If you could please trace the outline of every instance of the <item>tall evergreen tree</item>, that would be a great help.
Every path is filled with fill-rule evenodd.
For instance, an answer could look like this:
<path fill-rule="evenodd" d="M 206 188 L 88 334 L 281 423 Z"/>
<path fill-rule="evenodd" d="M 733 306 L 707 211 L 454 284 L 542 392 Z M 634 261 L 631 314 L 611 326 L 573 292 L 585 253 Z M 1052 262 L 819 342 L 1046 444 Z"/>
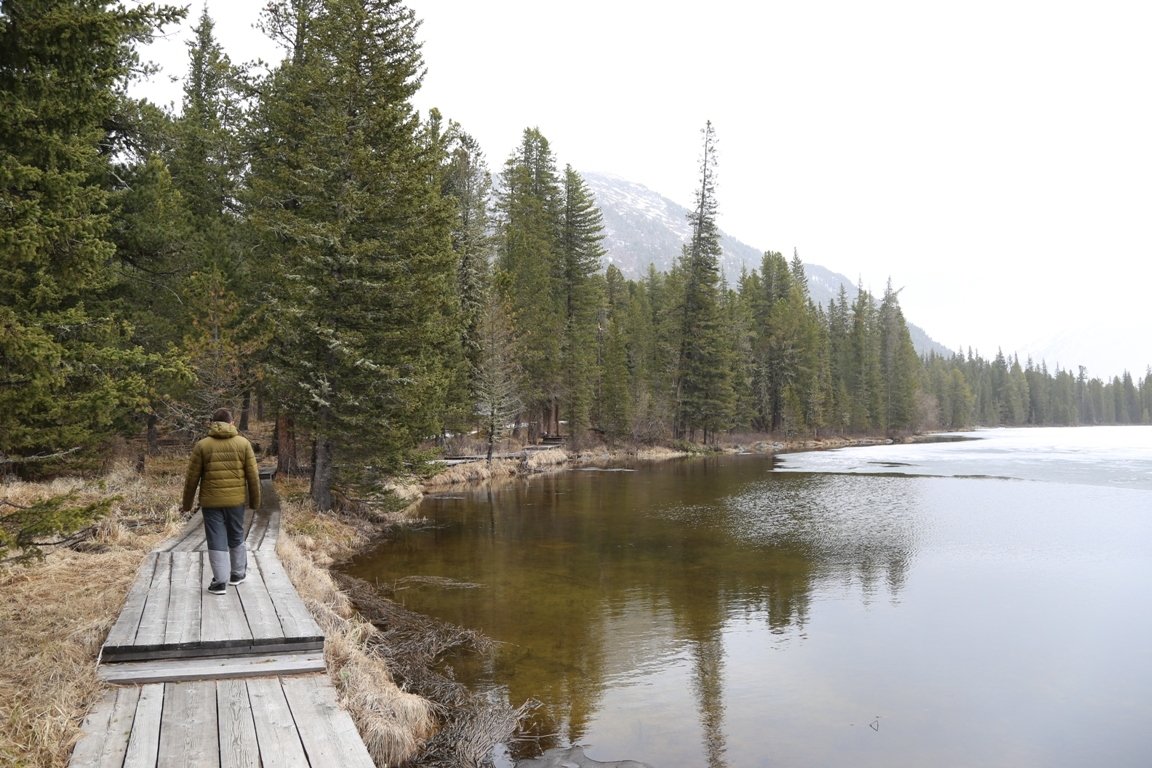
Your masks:
<path fill-rule="evenodd" d="M 718 143 L 710 120 L 702 131 L 703 147 L 700 165 L 700 180 L 693 209 L 689 214 L 691 234 L 682 256 L 685 283 L 677 383 L 677 436 L 691 439 L 698 430 L 702 431 L 705 442 L 728 424 L 732 397 L 728 350 L 719 299 L 719 258 L 722 252 L 716 217 L 718 209 L 715 190 Z"/>
<path fill-rule="evenodd" d="M 361 466 L 394 467 L 421 438 L 437 433 L 450 378 L 446 363 L 455 342 L 455 259 L 451 246 L 452 209 L 440 192 L 439 153 L 432 151 L 410 100 L 420 85 L 422 63 L 414 14 L 396 0 L 329 0 L 311 16 L 294 15 L 293 55 L 267 84 L 248 198 L 251 222 L 264 239 L 262 255 L 277 269 L 267 288 L 276 335 L 272 361 L 278 393 L 314 437 L 312 497 L 321 509 L 332 508 L 332 484 Z"/>
<path fill-rule="evenodd" d="M 866 433 L 880 426 L 884 414 L 883 393 L 880 364 L 879 335 L 877 331 L 877 310 L 874 298 L 860 285 L 852 310 L 850 341 L 850 364 L 848 380 L 848 387 L 850 402 L 850 426 L 853 432 Z"/>
<path fill-rule="evenodd" d="M 480 421 L 481 431 L 486 440 L 486 459 L 491 462 L 495 446 L 507 430 L 509 421 L 514 418 L 522 406 L 520 394 L 523 379 L 514 332 L 506 310 L 495 292 L 489 291 L 477 318 L 477 340 L 479 348 L 472 376 L 475 412 Z"/>
<path fill-rule="evenodd" d="M 877 315 L 879 338 L 879 347 L 883 396 L 882 427 L 887 430 L 909 431 L 917 428 L 916 397 L 919 387 L 920 362 L 915 352 L 898 300 L 898 294 L 889 281 Z"/>
<path fill-rule="evenodd" d="M 529 411 L 530 432 L 559 432 L 560 401 L 565 388 L 561 363 L 565 316 L 562 286 L 564 266 L 558 244 L 563 198 L 555 160 L 548 142 L 538 129 L 525 129 L 520 147 L 506 162 L 498 195 L 499 237 L 496 281 L 502 296 L 511 310 L 513 322 L 521 342 L 526 383 L 525 404 Z"/>
<path fill-rule="evenodd" d="M 629 363 L 627 320 L 631 301 L 628 285 L 619 269 L 614 265 L 608 265 L 605 282 L 605 304 L 598 323 L 597 342 L 598 358 L 596 368 L 599 380 L 596 387 L 594 419 L 606 436 L 613 439 L 619 439 L 630 435 L 633 410 L 633 378 Z"/>
<path fill-rule="evenodd" d="M 261 358 L 268 341 L 262 303 L 245 300 L 255 292 L 261 266 L 253 262 L 253 244 L 238 214 L 238 192 L 247 160 L 242 137 L 248 110 L 242 86 L 245 76 L 240 68 L 234 67 L 214 36 L 215 26 L 205 7 L 188 44 L 189 69 L 183 92 L 182 113 L 175 121 L 170 167 L 191 219 L 192 231 L 185 245 L 190 262 L 189 275 L 180 288 L 187 292 L 184 347 L 197 374 L 197 382 L 188 395 L 198 417 L 224 403 L 240 411 L 240 428 L 246 428 L 252 388 L 262 379 Z"/>
<path fill-rule="evenodd" d="M 110 305 L 114 246 L 110 238 L 109 201 L 110 158 L 116 147 L 112 120 L 127 80 L 139 63 L 132 45 L 147 40 L 163 25 L 175 22 L 183 15 L 173 7 L 106 8 L 104 2 L 4 0 L 0 4 L 0 461 L 92 446 L 111 433 L 131 426 L 131 418 L 144 408 L 151 368 L 159 363 L 131 343 L 132 331 Z"/>
<path fill-rule="evenodd" d="M 568 405 L 569 427 L 575 437 L 581 437 L 591 423 L 592 391 L 595 378 L 595 347 L 597 314 L 600 305 L 599 282 L 593 278 L 601 267 L 603 231 L 602 216 L 583 180 L 570 166 L 566 166 L 563 177 L 563 201 L 558 248 L 562 272 L 561 289 L 563 293 L 564 333 L 562 348 L 564 375 Z"/>
<path fill-rule="evenodd" d="M 461 419 L 472 416 L 472 374 L 479 366 L 481 346 L 480 333 L 481 316 L 485 311 L 490 286 L 493 239 L 491 235 L 489 210 L 492 182 L 483 153 L 475 139 L 452 121 L 438 143 L 442 146 L 442 193 L 454 203 L 452 245 L 456 258 L 456 292 L 458 300 L 459 343 L 462 355 L 449 402 L 448 425 L 463 429 Z M 438 136 L 439 114 L 433 110 L 431 134 Z"/>
<path fill-rule="evenodd" d="M 827 315 L 828 331 L 829 401 L 826 407 L 827 421 L 830 427 L 840 432 L 845 432 L 850 428 L 852 412 L 849 396 L 852 366 L 851 343 L 851 324 L 852 312 L 848 302 L 846 289 L 841 285 L 837 297 L 830 302 Z"/>
<path fill-rule="evenodd" d="M 200 229 L 228 224 L 236 219 L 222 220 L 222 214 L 237 212 L 237 191 L 246 160 L 241 140 L 241 129 L 246 118 L 245 98 L 241 90 L 243 75 L 224 52 L 215 36 L 215 24 L 205 7 L 193 31 L 195 37 L 187 43 L 189 69 L 184 84 L 181 116 L 176 120 L 175 142 L 170 163 L 173 177 Z M 223 252 L 213 251 L 205 254 L 221 266 L 228 266 L 225 255 L 230 253 L 225 239 Z"/>

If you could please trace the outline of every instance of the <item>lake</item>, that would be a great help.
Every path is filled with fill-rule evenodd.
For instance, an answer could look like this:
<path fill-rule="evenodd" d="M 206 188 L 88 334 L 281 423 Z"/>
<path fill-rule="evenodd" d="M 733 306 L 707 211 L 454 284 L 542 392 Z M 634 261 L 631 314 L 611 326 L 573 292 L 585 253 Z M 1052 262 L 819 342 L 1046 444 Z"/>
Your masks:
<path fill-rule="evenodd" d="M 786 766 L 1146 766 L 1152 764 L 1152 431 L 1148 427 L 990 430 L 955 436 L 973 439 L 766 456 L 725 456 L 545 475 L 493 489 L 458 491 L 426 498 L 420 510 L 436 527 L 401 532 L 348 568 L 356 576 L 389 584 L 416 574 L 479 584 L 474 590 L 415 585 L 396 594 L 408 607 L 485 633 L 502 644 L 494 659 L 451 659 L 456 678 L 517 705 L 531 697 L 542 702 L 528 741 L 501 747 L 495 763 L 503 767 L 552 747 L 579 744 L 596 761 L 635 759 L 659 768 Z"/>

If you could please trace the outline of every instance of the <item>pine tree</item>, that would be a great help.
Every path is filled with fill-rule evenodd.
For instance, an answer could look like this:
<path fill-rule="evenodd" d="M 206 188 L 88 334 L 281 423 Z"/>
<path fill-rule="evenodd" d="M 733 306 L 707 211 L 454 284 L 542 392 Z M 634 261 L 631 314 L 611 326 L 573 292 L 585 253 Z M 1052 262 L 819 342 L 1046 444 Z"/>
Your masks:
<path fill-rule="evenodd" d="M 523 374 L 519 363 L 515 337 L 507 312 L 495 292 L 489 292 L 477 318 L 477 340 L 479 348 L 472 375 L 475 414 L 480 418 L 481 431 L 486 439 L 486 459 L 491 462 L 495 445 L 506 432 L 509 422 L 518 413 L 522 406 L 520 395 Z"/>
<path fill-rule="evenodd" d="M 564 334 L 562 351 L 569 426 L 573 437 L 580 438 L 591 423 L 592 389 L 596 375 L 594 357 L 600 282 L 593 278 L 601 267 L 603 231 L 602 216 L 583 180 L 570 166 L 566 166 L 563 177 L 563 205 L 561 217 L 558 250 L 562 271 L 561 290 L 563 294 Z"/>
<path fill-rule="evenodd" d="M 700 185 L 697 189 L 694 208 L 689 215 L 692 230 L 689 242 L 685 244 L 682 259 L 685 281 L 677 386 L 677 437 L 693 439 L 697 430 L 702 431 L 705 443 L 729 422 L 732 392 L 728 365 L 730 361 L 719 300 L 719 258 L 721 254 L 719 231 L 716 223 L 717 205 L 715 190 L 715 174 L 717 162 L 716 139 L 710 120 L 703 130 L 703 149 L 700 167 Z"/>
<path fill-rule="evenodd" d="M 474 138 L 453 121 L 438 143 L 442 145 L 442 193 L 454 203 L 454 221 L 452 229 L 452 245 L 456 258 L 456 293 L 458 298 L 459 344 L 462 355 L 449 399 L 449 412 L 446 416 L 447 424 L 462 428 L 461 420 L 472 417 L 472 373 L 479 366 L 481 345 L 480 334 L 481 314 L 485 311 L 490 285 L 493 242 L 490 232 L 489 210 L 492 182 L 483 153 Z M 433 110 L 431 134 L 438 135 L 439 114 Z"/>
<path fill-rule="evenodd" d="M 850 427 L 853 432 L 865 433 L 882 426 L 881 420 L 884 416 L 882 383 L 880 365 L 879 335 L 877 331 L 877 310 L 874 299 L 863 287 L 859 285 L 857 297 L 852 307 L 851 329 L 849 341 L 850 351 L 850 363 L 848 381 L 848 392 L 850 400 Z"/>
<path fill-rule="evenodd" d="M 246 103 L 241 87 L 245 74 L 232 64 L 215 37 L 215 25 L 205 7 L 193 31 L 195 37 L 187 43 L 189 68 L 183 89 L 182 113 L 175 121 L 174 146 L 169 163 L 173 177 L 182 193 L 199 230 L 233 224 L 237 210 L 237 192 L 246 160 L 241 141 L 241 130 L 246 120 Z M 224 250 L 207 252 L 210 262 L 227 268 L 231 251 L 225 236 L 213 243 Z M 222 219 L 222 214 L 233 214 L 230 219 Z"/>
<path fill-rule="evenodd" d="M 251 223 L 264 240 L 261 256 L 274 266 L 267 287 L 275 336 L 271 362 L 277 394 L 314 440 L 312 498 L 322 510 L 332 508 L 332 484 L 342 478 L 354 479 L 358 467 L 395 467 L 422 438 L 437 434 L 451 375 L 447 365 L 456 342 L 455 258 L 451 246 L 452 208 L 440 193 L 439 153 L 434 151 L 409 101 L 420 85 L 422 62 L 413 13 L 392 0 L 329 0 L 312 16 L 284 14 L 294 22 L 293 55 L 266 86 L 248 199 Z"/>
<path fill-rule="evenodd" d="M 548 140 L 536 129 L 525 129 L 520 147 L 506 162 L 498 195 L 499 237 L 496 281 L 504 300 L 511 310 L 513 323 L 521 343 L 525 376 L 525 404 L 530 413 L 530 439 L 538 432 L 559 433 L 560 399 L 565 389 L 561 355 L 565 324 L 565 314 L 562 288 L 564 267 L 558 244 L 561 218 L 562 192 Z"/>
<path fill-rule="evenodd" d="M 651 342 L 645 349 L 648 356 L 649 386 L 650 399 L 645 408 L 647 423 L 644 433 L 652 437 L 677 436 L 679 366 L 684 324 L 685 276 L 682 260 L 676 260 L 668 273 L 659 273 L 651 263 L 644 283 L 649 315 L 645 324 L 651 331 Z"/>
<path fill-rule="evenodd" d="M 827 424 L 841 433 L 850 429 L 852 413 L 849 391 L 852 367 L 851 344 L 851 309 L 848 303 L 846 289 L 841 284 L 838 296 L 830 302 L 827 318 L 828 328 L 829 401 L 826 407 Z"/>
<path fill-rule="evenodd" d="M 197 374 L 197 383 L 186 396 L 197 418 L 224 404 L 239 411 L 241 429 L 246 428 L 252 389 L 263 379 L 261 362 L 268 340 L 263 304 L 246 299 L 256 291 L 261 267 L 253 262 L 253 244 L 237 213 L 239 188 L 247 159 L 243 150 L 242 133 L 247 120 L 247 105 L 242 89 L 245 74 L 231 63 L 214 36 L 215 24 L 204 8 L 188 46 L 189 72 L 183 91 L 182 113 L 173 123 L 174 146 L 170 161 L 173 179 L 182 196 L 193 228 L 184 245 L 189 263 L 188 274 L 179 287 L 185 295 L 184 348 Z"/>
<path fill-rule="evenodd" d="M 659 371 L 665 356 L 660 352 L 661 343 L 655 322 L 659 313 L 653 309 L 651 289 L 658 274 L 651 268 L 647 280 L 629 283 L 627 305 L 622 321 L 622 332 L 625 340 L 628 370 L 630 378 L 630 433 L 636 439 L 650 441 L 669 435 L 668 420 L 669 409 L 665 405 L 671 401 L 666 395 L 671 389 Z"/>
<path fill-rule="evenodd" d="M 877 317 L 879 335 L 880 371 L 884 396 L 882 427 L 887 430 L 910 431 L 917 427 L 916 405 L 919 388 L 920 362 L 912 343 L 898 300 L 898 294 L 889 281 Z"/>
<path fill-rule="evenodd" d="M 115 431 L 129 429 L 144 406 L 151 378 L 164 363 L 132 344 L 132 328 L 115 313 L 109 214 L 109 159 L 117 144 L 110 130 L 121 92 L 137 61 L 132 44 L 148 39 L 159 26 L 175 22 L 182 14 L 173 8 L 106 9 L 101 2 L 0 2 L 0 461 L 9 464 L 36 455 L 90 447 Z"/>
<path fill-rule="evenodd" d="M 627 322 L 631 299 L 628 286 L 620 270 L 614 265 L 609 265 L 606 276 L 605 304 L 598 327 L 597 340 L 598 357 L 597 372 L 599 377 L 595 400 L 595 421 L 609 438 L 618 439 L 628 436 L 631 431 L 633 411 L 633 376 L 629 366 L 629 356 Z"/>
<path fill-rule="evenodd" d="M 756 311 L 762 291 L 762 285 L 759 272 L 745 269 L 741 271 L 736 290 L 728 307 L 728 318 L 727 323 L 732 339 L 734 362 L 732 373 L 733 405 L 732 429 L 741 430 L 763 429 L 757 406 L 757 359 L 756 354 L 759 325 L 757 320 Z"/>

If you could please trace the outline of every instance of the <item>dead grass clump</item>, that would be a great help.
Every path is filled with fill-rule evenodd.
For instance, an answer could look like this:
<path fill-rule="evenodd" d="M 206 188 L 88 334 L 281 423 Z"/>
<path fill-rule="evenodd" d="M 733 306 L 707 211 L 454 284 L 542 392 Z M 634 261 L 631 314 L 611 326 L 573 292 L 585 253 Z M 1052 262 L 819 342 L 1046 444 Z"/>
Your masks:
<path fill-rule="evenodd" d="M 447 467 L 424 483 L 425 488 L 432 488 L 478 482 L 487 480 L 508 478 L 523 474 L 523 462 L 519 459 L 496 459 L 489 463 L 483 460 L 454 465 Z"/>
<path fill-rule="evenodd" d="M 87 706 L 103 690 L 94 665 L 104 638 L 115 620 L 146 550 L 124 550 L 94 554 L 63 550 L 49 554 L 43 561 L 26 567 L 0 568 L 0 634 L 4 639 L 5 658 L 0 672 L 0 762 L 4 765 L 39 766 L 66 766 Z"/>
<path fill-rule="evenodd" d="M 539 704 L 531 700 L 514 709 L 502 701 L 475 693 L 436 670 L 444 656 L 456 650 L 488 655 L 493 649 L 493 642 L 485 635 L 414 612 L 381 596 L 370 584 L 341 574 L 338 579 L 358 610 L 381 630 L 369 640 L 374 652 L 387 659 L 391 670 L 404 686 L 433 701 L 441 714 L 441 727 L 419 755 L 419 765 L 446 768 L 477 767 L 491 764 L 490 756 L 495 745 L 508 741 Z"/>
<path fill-rule="evenodd" d="M 644 446 L 636 450 L 635 457 L 640 460 L 651 461 L 664 460 L 683 457 L 690 455 L 686 452 L 662 446 Z"/>
<path fill-rule="evenodd" d="M 436 719 L 432 704 L 420 696 L 401 690 L 393 680 L 386 662 L 368 651 L 371 641 L 379 632 L 373 625 L 355 613 L 347 596 L 339 589 L 326 568 L 332 561 L 333 553 L 348 550 L 363 539 L 356 529 L 329 515 L 316 515 L 302 502 L 285 502 L 281 509 L 289 531 L 309 531 L 298 538 L 281 537 L 277 551 L 295 587 L 326 636 L 325 653 L 329 669 L 343 704 L 351 714 L 371 754 L 378 765 L 401 764 L 413 758 L 435 731 Z"/>
<path fill-rule="evenodd" d="M 86 710 L 103 688 L 96 674 L 96 661 L 104 638 L 116 619 L 139 566 L 147 552 L 180 529 L 177 489 L 181 480 L 148 473 L 140 475 L 128 465 L 116 465 L 106 476 L 90 479 L 68 478 L 42 482 L 15 482 L 0 485 L 0 498 L 25 506 L 70 493 L 79 505 L 117 496 L 108 515 L 94 523 L 73 548 L 43 547 L 44 558 L 21 565 L 0 565 L 0 634 L 5 660 L 0 669 L 0 765 L 51 767 L 66 765 Z"/>
<path fill-rule="evenodd" d="M 526 467 L 530 471 L 538 471 L 548 468 L 553 468 L 567 464 L 569 461 L 569 454 L 564 448 L 553 448 L 542 451 L 535 451 L 529 454 L 524 462 Z"/>

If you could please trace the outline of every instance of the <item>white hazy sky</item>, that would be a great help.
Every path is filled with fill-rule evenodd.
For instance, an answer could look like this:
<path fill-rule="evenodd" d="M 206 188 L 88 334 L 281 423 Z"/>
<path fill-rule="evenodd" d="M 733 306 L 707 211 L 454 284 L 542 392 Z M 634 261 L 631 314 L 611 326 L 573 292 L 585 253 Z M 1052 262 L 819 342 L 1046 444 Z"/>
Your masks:
<path fill-rule="evenodd" d="M 493 172 L 499 170 L 527 127 L 540 127 L 561 165 L 622 176 L 686 205 L 693 200 L 704 121 L 711 120 L 719 138 L 718 198 L 721 228 L 756 248 L 778 250 L 845 274 L 879 295 L 891 277 L 907 317 L 951 349 L 972 347 L 989 359 L 1001 350 L 1106 377 L 1128 370 L 1141 377 L 1152 358 L 1146 297 L 1152 281 L 1152 4 L 1143 0 L 1073 3 L 1062 0 L 973 0 L 965 3 L 823 0 L 796 2 L 721 0 L 698 4 L 627 0 L 544 3 L 537 0 L 410 0 L 420 20 L 427 74 L 416 107 L 437 107 L 481 142 Z M 236 62 L 276 52 L 252 27 L 262 2 L 209 0 L 219 39 Z M 184 72 L 186 29 L 148 52 L 174 76 Z M 179 87 L 155 85 L 156 100 L 179 100 Z"/>

